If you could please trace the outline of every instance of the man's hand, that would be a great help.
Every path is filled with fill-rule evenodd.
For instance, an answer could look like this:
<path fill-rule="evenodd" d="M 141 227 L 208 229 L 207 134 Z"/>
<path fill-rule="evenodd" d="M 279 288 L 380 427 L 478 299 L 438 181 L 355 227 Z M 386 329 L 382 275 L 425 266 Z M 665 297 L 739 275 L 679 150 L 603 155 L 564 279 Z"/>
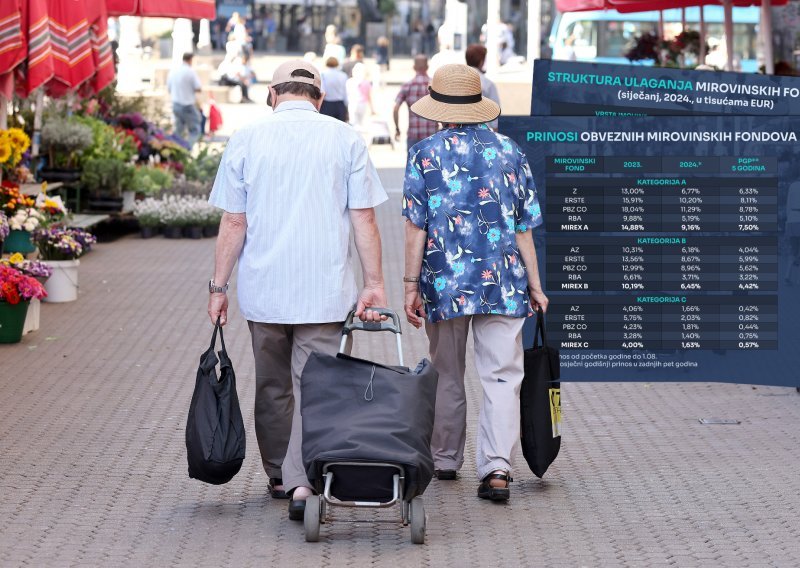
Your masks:
<path fill-rule="evenodd" d="M 227 322 L 228 298 L 226 293 L 212 293 L 209 295 L 208 308 L 208 313 L 211 319 L 212 325 L 216 325 L 218 316 L 220 319 L 220 323 L 223 327 Z"/>
<path fill-rule="evenodd" d="M 380 322 L 386 320 L 386 316 L 382 316 L 369 308 L 383 308 L 387 307 L 387 301 L 384 289 L 382 285 L 378 286 L 366 286 L 361 292 L 358 299 L 356 309 L 355 316 L 364 321 Z"/>
<path fill-rule="evenodd" d="M 540 307 L 544 313 L 545 311 L 546 313 L 549 302 L 549 300 L 543 292 L 541 288 L 529 288 L 529 294 L 531 306 L 534 311 L 538 311 Z"/>
<path fill-rule="evenodd" d="M 395 141 L 397 141 L 399 142 L 401 137 L 401 133 L 399 129 L 397 129 L 394 136 Z"/>
<path fill-rule="evenodd" d="M 404 307 L 408 322 L 413 326 L 418 329 L 422 326 L 423 320 L 426 315 L 423 302 L 417 284 L 413 282 L 413 286 L 410 285 L 406 286 L 405 294 Z"/>

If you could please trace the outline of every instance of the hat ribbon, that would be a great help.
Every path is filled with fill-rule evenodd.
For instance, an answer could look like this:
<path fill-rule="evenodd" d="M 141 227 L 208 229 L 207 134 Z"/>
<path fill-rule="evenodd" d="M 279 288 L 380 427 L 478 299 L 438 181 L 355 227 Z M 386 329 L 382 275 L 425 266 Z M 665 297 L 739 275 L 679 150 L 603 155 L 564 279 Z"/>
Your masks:
<path fill-rule="evenodd" d="M 473 95 L 467 95 L 459 96 L 442 94 L 434 90 L 429 86 L 428 88 L 429 94 L 433 100 L 448 104 L 472 104 L 481 102 L 482 98 L 482 94 L 480 93 Z"/>

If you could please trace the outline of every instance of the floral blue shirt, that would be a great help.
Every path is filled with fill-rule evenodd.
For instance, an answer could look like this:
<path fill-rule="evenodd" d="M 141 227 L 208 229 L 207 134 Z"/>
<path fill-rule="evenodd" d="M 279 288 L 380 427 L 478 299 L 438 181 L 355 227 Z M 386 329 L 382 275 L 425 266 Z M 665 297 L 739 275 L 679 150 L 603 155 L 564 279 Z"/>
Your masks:
<path fill-rule="evenodd" d="M 466 125 L 443 130 L 418 143 L 410 149 L 404 184 L 403 215 L 428 234 L 420 278 L 420 289 L 429 319 L 433 322 L 474 314 L 498 314 L 524 318 L 530 314 L 526 269 L 517 250 L 515 233 L 528 231 L 543 222 L 529 165 L 525 156 L 512 140 L 489 129 L 484 125 Z"/>

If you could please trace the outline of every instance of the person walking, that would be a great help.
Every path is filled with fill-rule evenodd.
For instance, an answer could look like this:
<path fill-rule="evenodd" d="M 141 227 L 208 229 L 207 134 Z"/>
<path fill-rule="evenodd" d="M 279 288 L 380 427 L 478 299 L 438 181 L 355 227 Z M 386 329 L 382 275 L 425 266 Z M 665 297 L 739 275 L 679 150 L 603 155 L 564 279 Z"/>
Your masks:
<path fill-rule="evenodd" d="M 433 77 L 429 94 L 411 106 L 415 114 L 444 124 L 446 128 L 414 146 L 409 155 L 404 184 L 402 213 L 406 217 L 405 312 L 409 323 L 418 328 L 424 323 L 433 364 L 439 373 L 433 436 L 431 446 L 438 479 L 454 479 L 462 466 L 466 435 L 466 399 L 464 381 L 467 334 L 472 327 L 475 365 L 483 391 L 476 446 L 478 497 L 498 501 L 510 499 L 511 455 L 520 438 L 520 409 L 519 394 L 524 371 L 521 332 L 526 317 L 539 308 L 546 310 L 549 301 L 542 290 L 531 229 L 543 223 L 528 161 L 515 143 L 485 126 L 501 113 L 498 104 L 482 97 L 479 73 L 468 66 L 450 64 L 439 69 Z"/>
<path fill-rule="evenodd" d="M 368 77 L 368 73 L 366 65 L 359 63 L 353 69 L 353 74 L 351 78 L 347 79 L 346 84 L 347 97 L 349 104 L 349 116 L 351 123 L 355 128 L 363 133 L 367 130 L 367 126 L 366 122 L 368 115 L 376 115 L 372 98 L 372 84 Z"/>
<path fill-rule="evenodd" d="M 330 57 L 326 62 L 326 68 L 321 74 L 322 88 L 325 93 L 325 98 L 320 109 L 320 113 L 333 117 L 344 122 L 348 122 L 348 101 L 346 83 L 348 79 L 346 74 L 339 69 L 339 61 L 334 57 Z"/>
<path fill-rule="evenodd" d="M 250 330 L 256 370 L 255 429 L 264 468 L 270 479 L 270 494 L 278 499 L 290 496 L 289 517 L 302 521 L 306 499 L 312 492 L 302 461 L 301 372 L 311 351 L 335 354 L 339 348 L 344 320 L 352 307 L 362 321 L 381 321 L 381 316 L 370 308 L 386 306 L 381 259 L 381 239 L 373 209 L 387 198 L 362 138 L 346 124 L 318 112 L 324 96 L 318 71 L 305 61 L 293 59 L 276 68 L 270 85 L 268 102 L 274 113 L 235 132 L 225 150 L 208 203 L 224 210 L 219 232 L 213 278 L 209 284 L 208 313 L 212 322 L 228 322 L 228 282 L 238 259 L 238 303 Z M 351 229 L 365 284 L 359 294 L 349 252 Z"/>
<path fill-rule="evenodd" d="M 350 57 L 343 62 L 342 69 L 346 74 L 348 78 L 351 78 L 353 74 L 353 68 L 360 63 L 364 64 L 365 50 L 364 46 L 360 44 L 354 44 L 350 50 Z"/>
<path fill-rule="evenodd" d="M 185 53 L 182 58 L 182 63 L 177 69 L 173 69 L 169 74 L 167 80 L 167 87 L 171 97 L 174 120 L 174 133 L 181 138 L 185 139 L 190 149 L 194 146 L 201 134 L 201 116 L 197 107 L 196 94 L 202 87 L 199 78 L 191 66 L 193 58 L 193 53 Z"/>
<path fill-rule="evenodd" d="M 437 122 L 429 120 L 414 113 L 411 108 L 416 102 L 428 95 L 428 89 L 430 82 L 430 78 L 427 73 L 428 67 L 428 61 L 426 55 L 419 55 L 414 58 L 414 68 L 416 75 L 412 80 L 403 84 L 395 100 L 395 105 L 393 111 L 393 118 L 396 129 L 395 134 L 395 140 L 399 142 L 401 133 L 399 123 L 399 111 L 404 102 L 409 108 L 409 122 L 407 134 L 407 147 L 409 151 L 418 142 L 436 133 L 438 129 Z"/>
<path fill-rule="evenodd" d="M 499 105 L 500 101 L 498 90 L 494 82 L 487 78 L 485 72 L 485 67 L 487 51 L 486 47 L 480 44 L 472 44 L 467 47 L 465 55 L 467 65 L 475 69 L 479 72 L 481 81 L 481 92 L 483 97 L 493 101 Z M 496 131 L 498 127 L 498 120 L 496 119 L 487 123 L 490 128 Z"/>

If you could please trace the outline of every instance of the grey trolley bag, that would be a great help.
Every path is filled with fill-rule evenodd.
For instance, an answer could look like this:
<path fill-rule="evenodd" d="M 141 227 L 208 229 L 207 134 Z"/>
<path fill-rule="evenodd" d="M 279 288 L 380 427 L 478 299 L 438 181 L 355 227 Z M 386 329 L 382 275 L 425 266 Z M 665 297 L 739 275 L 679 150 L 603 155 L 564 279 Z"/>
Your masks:
<path fill-rule="evenodd" d="M 430 449 L 438 374 L 428 360 L 423 359 L 413 371 L 403 365 L 400 321 L 396 313 L 386 309 L 377 309 L 390 319 L 379 323 L 356 320 L 352 311 L 345 322 L 339 353 L 335 356 L 315 352 L 310 355 L 302 373 L 303 460 L 309 480 L 319 495 L 310 496 L 306 503 L 304 523 L 306 541 L 317 542 L 321 524 L 329 521 L 329 507 L 387 508 L 399 505 L 402 526 L 411 525 L 412 543 L 424 543 L 426 522 L 422 494 L 433 476 L 433 461 Z M 395 334 L 400 366 L 392 366 L 356 358 L 343 353 L 348 337 L 355 331 L 389 331 Z"/>

